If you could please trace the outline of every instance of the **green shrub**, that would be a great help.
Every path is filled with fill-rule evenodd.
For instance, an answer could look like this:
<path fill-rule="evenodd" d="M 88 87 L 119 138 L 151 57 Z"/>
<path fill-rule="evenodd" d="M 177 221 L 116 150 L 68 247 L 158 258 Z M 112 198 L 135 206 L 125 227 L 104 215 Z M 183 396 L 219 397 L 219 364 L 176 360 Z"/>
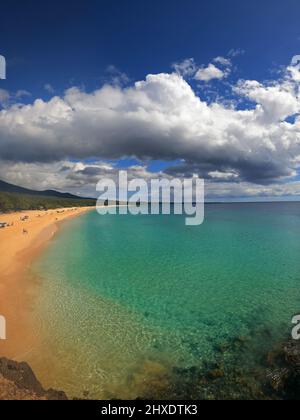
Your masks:
<path fill-rule="evenodd" d="M 0 212 L 4 213 L 18 211 L 35 210 L 46 209 L 44 210 L 52 209 L 74 207 L 96 206 L 96 200 L 84 199 L 72 199 L 52 197 L 34 196 L 24 194 L 12 193 L 0 192 Z"/>

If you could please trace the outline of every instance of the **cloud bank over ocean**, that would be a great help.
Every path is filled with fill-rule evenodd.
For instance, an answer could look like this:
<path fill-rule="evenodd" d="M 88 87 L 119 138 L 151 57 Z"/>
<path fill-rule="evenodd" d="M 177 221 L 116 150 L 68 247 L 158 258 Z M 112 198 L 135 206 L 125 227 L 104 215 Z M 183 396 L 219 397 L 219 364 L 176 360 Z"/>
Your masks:
<path fill-rule="evenodd" d="M 37 99 L 30 104 L 19 103 L 25 95 L 28 99 L 30 94 L 24 91 L 14 95 L 4 90 L 0 91 L 0 102 L 2 106 L 0 113 L 0 176 L 14 183 L 20 180 L 31 186 L 40 185 L 55 186 L 61 189 L 92 191 L 99 176 L 115 172 L 117 168 L 114 162 L 126 157 L 136 159 L 140 164 L 128 166 L 132 173 L 140 172 L 145 176 L 154 176 L 148 169 L 148 161 L 159 160 L 170 162 L 163 171 L 170 177 L 190 176 L 197 174 L 207 180 L 207 192 L 212 197 L 298 196 L 300 190 L 297 178 L 300 164 L 300 101 L 299 94 L 300 72 L 297 66 L 288 66 L 279 74 L 277 79 L 269 81 L 241 80 L 230 84 L 232 95 L 230 100 L 224 98 L 219 84 L 230 83 L 228 78 L 233 70 L 232 60 L 228 57 L 217 57 L 208 66 L 199 67 L 192 58 L 173 65 L 174 72 L 148 75 L 144 80 L 128 85 L 129 79 L 115 79 L 90 93 L 76 86 L 66 90 L 63 96 L 54 96 L 48 101 Z M 220 88 L 220 95 L 213 100 L 208 99 L 204 89 L 211 89 L 214 82 L 214 89 Z"/>

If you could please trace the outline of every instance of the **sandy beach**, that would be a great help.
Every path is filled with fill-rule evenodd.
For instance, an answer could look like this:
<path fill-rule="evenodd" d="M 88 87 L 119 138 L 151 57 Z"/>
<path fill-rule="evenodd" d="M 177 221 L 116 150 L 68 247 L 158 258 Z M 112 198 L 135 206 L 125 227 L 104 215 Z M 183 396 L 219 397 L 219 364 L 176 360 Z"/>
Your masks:
<path fill-rule="evenodd" d="M 6 318 L 7 330 L 7 340 L 0 340 L 0 357 L 4 356 L 9 358 L 16 359 L 26 355 L 24 353 L 34 345 L 36 338 L 30 324 L 30 314 L 35 293 L 35 286 L 39 280 L 31 277 L 29 271 L 31 262 L 37 256 L 56 233 L 60 223 L 70 218 L 75 217 L 92 210 L 91 206 L 82 208 L 72 208 L 44 211 L 37 211 L 21 212 L 9 214 L 0 214 L 0 222 L 9 224 L 0 231 L 0 314 Z"/>

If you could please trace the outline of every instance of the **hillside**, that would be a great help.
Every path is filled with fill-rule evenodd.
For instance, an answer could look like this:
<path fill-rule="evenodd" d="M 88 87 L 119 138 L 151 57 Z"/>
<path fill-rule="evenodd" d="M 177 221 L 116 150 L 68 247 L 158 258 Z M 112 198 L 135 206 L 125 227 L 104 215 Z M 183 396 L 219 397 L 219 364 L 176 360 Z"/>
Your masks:
<path fill-rule="evenodd" d="M 80 197 L 67 193 L 62 193 L 52 190 L 41 191 L 37 191 L 25 188 L 11 184 L 8 183 L 0 180 L 0 192 L 16 193 L 20 194 L 24 194 L 34 196 L 52 197 L 68 199 L 80 199 Z"/>
<path fill-rule="evenodd" d="M 96 202 L 94 199 L 82 198 L 76 196 L 68 193 L 62 193 L 50 190 L 42 191 L 37 191 L 28 189 L 7 183 L 3 181 L 0 181 L 0 212 L 7 212 L 27 210 L 46 209 L 51 209 L 63 207 L 71 207 L 94 206 Z"/>

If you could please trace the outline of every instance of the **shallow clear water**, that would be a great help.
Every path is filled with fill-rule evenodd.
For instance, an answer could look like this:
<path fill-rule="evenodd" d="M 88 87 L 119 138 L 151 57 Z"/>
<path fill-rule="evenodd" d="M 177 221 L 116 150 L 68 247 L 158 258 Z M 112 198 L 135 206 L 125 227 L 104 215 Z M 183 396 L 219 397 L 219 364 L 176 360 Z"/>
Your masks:
<path fill-rule="evenodd" d="M 100 216 L 94 212 L 66 223 L 33 269 L 42 279 L 34 311 L 36 332 L 42 337 L 41 347 L 32 350 L 29 357 L 33 366 L 46 385 L 61 388 L 73 395 L 80 396 L 133 398 L 147 394 L 149 385 L 159 393 L 160 388 L 169 387 L 164 382 L 169 373 L 194 367 L 205 369 L 219 358 L 217 347 L 226 343 L 229 347 L 225 355 L 226 369 L 236 368 L 238 364 L 255 367 L 262 354 L 291 330 L 291 317 L 300 310 L 300 203 L 279 203 L 275 204 L 212 204 L 206 206 L 205 224 L 198 227 L 186 227 L 182 216 Z M 238 336 L 249 343 L 243 354 L 236 357 L 237 349 L 229 346 Z"/>

